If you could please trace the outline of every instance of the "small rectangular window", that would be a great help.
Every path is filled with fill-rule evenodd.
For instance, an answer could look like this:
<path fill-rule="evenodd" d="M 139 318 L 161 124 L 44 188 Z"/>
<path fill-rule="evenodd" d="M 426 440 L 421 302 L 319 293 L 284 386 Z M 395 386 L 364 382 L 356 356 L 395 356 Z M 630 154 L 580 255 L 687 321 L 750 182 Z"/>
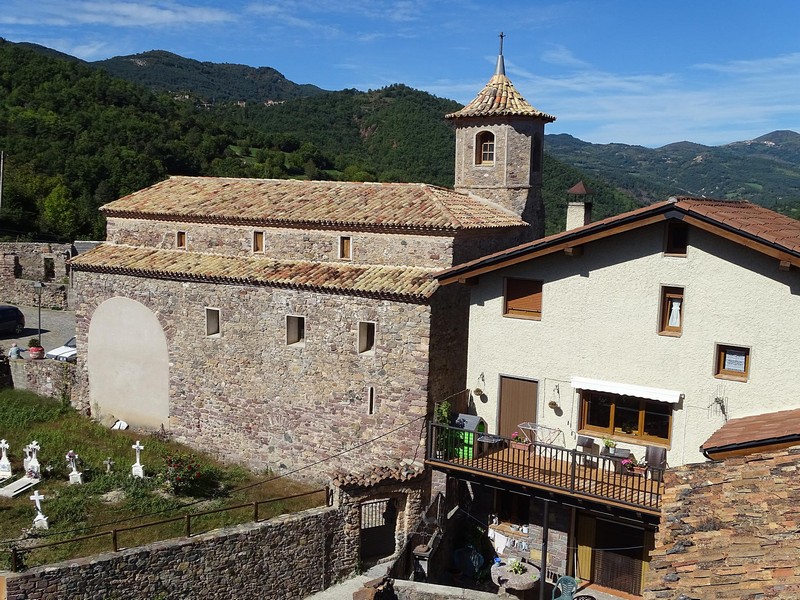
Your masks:
<path fill-rule="evenodd" d="M 375 392 L 374 387 L 367 387 L 368 407 L 368 414 L 372 416 L 375 412 Z"/>
<path fill-rule="evenodd" d="M 181 249 L 185 249 L 187 240 L 185 231 L 178 231 L 176 234 L 176 248 Z"/>
<path fill-rule="evenodd" d="M 205 308 L 206 330 L 206 336 L 211 337 L 220 335 L 221 331 L 221 327 L 220 310 L 213 308 Z"/>
<path fill-rule="evenodd" d="M 352 254 L 351 239 L 349 236 L 341 236 L 339 239 L 339 259 L 349 260 L 352 258 Z"/>
<path fill-rule="evenodd" d="M 264 231 L 253 231 L 253 238 L 252 251 L 255 253 L 260 253 L 264 252 Z"/>
<path fill-rule="evenodd" d="M 685 223 L 680 221 L 672 221 L 667 223 L 665 253 L 671 255 L 683 256 L 687 255 L 689 226 Z"/>
<path fill-rule="evenodd" d="M 663 287 L 661 295 L 660 324 L 660 333 L 666 335 L 679 336 L 682 332 L 682 325 L 684 313 L 684 292 L 683 288 L 677 287 Z"/>
<path fill-rule="evenodd" d="M 718 344 L 716 347 L 716 359 L 715 376 L 719 378 L 740 381 L 747 381 L 749 376 L 750 358 L 750 348 Z"/>
<path fill-rule="evenodd" d="M 358 353 L 374 353 L 375 347 L 375 328 L 376 324 L 373 322 L 359 322 L 358 343 Z"/>
<path fill-rule="evenodd" d="M 287 345 L 304 345 L 305 339 L 305 317 L 289 315 L 286 322 L 286 329 Z"/>
<path fill-rule="evenodd" d="M 517 279 L 509 278 L 505 280 L 505 297 L 504 316 L 527 318 L 540 321 L 542 312 L 542 296 L 543 282 L 540 280 Z"/>

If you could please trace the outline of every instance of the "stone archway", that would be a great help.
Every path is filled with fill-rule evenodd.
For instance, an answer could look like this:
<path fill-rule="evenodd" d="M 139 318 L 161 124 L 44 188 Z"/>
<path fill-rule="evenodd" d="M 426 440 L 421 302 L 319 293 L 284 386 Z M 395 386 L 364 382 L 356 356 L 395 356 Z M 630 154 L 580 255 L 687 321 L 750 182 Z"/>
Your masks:
<path fill-rule="evenodd" d="M 133 425 L 153 428 L 168 425 L 169 409 L 169 360 L 166 336 L 157 318 L 145 305 L 127 298 L 115 297 L 102 303 L 93 313 L 88 331 L 87 359 L 90 403 L 96 419 L 110 414 Z"/>

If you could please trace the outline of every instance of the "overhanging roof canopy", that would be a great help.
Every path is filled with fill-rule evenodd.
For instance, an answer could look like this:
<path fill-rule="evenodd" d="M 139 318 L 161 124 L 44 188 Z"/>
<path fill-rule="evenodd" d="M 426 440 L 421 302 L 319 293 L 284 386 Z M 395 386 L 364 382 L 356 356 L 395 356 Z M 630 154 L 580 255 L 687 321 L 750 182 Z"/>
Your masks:
<path fill-rule="evenodd" d="M 683 396 L 682 392 L 670 390 L 636 385 L 605 381 L 580 377 L 571 377 L 571 384 L 573 388 L 587 390 L 603 392 L 635 397 L 670 403 L 679 403 Z"/>

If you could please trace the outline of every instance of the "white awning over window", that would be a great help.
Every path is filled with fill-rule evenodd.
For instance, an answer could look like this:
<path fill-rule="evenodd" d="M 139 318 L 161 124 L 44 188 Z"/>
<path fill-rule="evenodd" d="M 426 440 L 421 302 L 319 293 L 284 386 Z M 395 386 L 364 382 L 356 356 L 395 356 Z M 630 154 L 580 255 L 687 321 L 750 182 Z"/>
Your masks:
<path fill-rule="evenodd" d="M 576 389 L 588 390 L 642 398 L 663 402 L 672 403 L 679 403 L 683 396 L 682 392 L 657 388 L 599 380 L 573 376 L 571 379 L 571 386 Z"/>

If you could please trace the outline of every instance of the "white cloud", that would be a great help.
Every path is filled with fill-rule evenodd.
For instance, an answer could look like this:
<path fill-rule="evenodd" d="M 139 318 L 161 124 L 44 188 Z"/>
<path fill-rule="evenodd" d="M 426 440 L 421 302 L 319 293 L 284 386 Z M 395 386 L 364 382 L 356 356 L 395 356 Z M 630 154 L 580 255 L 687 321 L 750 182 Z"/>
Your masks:
<path fill-rule="evenodd" d="M 66 3 L 58 1 L 48 0 L 36 2 L 22 2 L 18 0 L 12 0 L 4 6 L 3 13 L 0 17 L 0 24 L 15 24 L 61 26 L 82 25 L 98 25 L 118 27 L 154 27 L 228 22 L 236 19 L 235 15 L 220 9 L 194 6 L 168 1 L 118 1 L 114 2 L 89 0 Z M 13 16 L 21 14 L 26 17 Z"/>
<path fill-rule="evenodd" d="M 590 64 L 576 57 L 570 50 L 563 46 L 559 45 L 553 45 L 552 47 L 545 51 L 541 58 L 544 62 L 565 67 L 580 68 L 588 68 Z"/>

